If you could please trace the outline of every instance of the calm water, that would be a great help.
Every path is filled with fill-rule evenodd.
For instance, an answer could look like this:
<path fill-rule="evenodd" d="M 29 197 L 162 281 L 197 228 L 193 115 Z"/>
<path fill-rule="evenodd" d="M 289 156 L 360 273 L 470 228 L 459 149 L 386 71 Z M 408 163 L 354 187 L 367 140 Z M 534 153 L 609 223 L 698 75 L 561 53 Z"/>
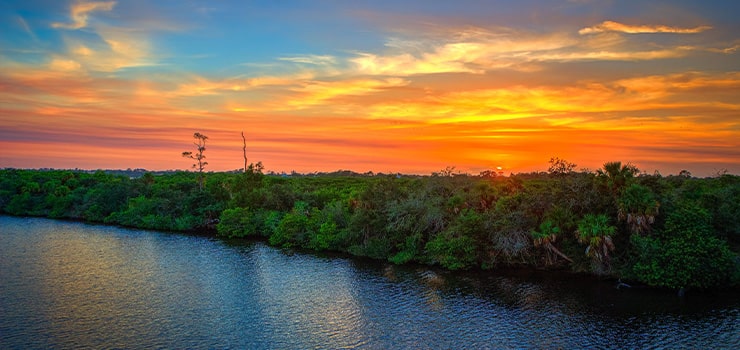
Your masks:
<path fill-rule="evenodd" d="M 618 291 L 613 285 L 560 273 L 454 274 L 418 267 L 398 267 L 378 262 L 286 252 L 258 243 L 232 243 L 209 238 L 38 219 L 0 217 L 0 348 L 300 348 L 416 348 L 740 348 L 740 298 L 736 295 L 691 295 L 682 300 L 671 294 L 645 290 Z"/>

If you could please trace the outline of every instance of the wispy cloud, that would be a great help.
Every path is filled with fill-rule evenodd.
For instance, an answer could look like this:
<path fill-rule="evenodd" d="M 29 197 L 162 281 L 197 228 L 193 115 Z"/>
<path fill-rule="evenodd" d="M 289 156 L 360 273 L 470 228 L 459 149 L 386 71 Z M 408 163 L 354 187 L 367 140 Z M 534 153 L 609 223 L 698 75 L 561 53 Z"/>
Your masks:
<path fill-rule="evenodd" d="M 293 108 L 303 108 L 325 103 L 340 96 L 359 96 L 366 95 L 392 88 L 408 85 L 409 81 L 399 78 L 387 78 L 385 79 L 357 79 L 338 81 L 325 82 L 321 81 L 311 81 L 298 88 L 294 89 L 299 95 L 287 101 L 287 105 Z"/>
<path fill-rule="evenodd" d="M 387 52 L 380 53 L 360 52 L 347 59 L 358 74 L 401 76 L 447 73 L 467 73 L 480 74 L 488 71 L 504 69 L 519 71 L 529 71 L 538 70 L 537 63 L 546 62 L 609 61 L 648 61 L 684 57 L 698 51 L 734 54 L 737 45 L 719 49 L 679 43 L 662 44 L 656 43 L 645 44 L 622 36 L 617 33 L 699 33 L 711 27 L 682 28 L 662 26 L 628 26 L 613 22 L 604 22 L 604 24 L 580 30 L 581 34 L 602 33 L 597 36 L 579 36 L 564 31 L 548 33 L 526 32 L 508 28 L 497 28 L 493 30 L 477 28 L 448 33 L 436 39 L 415 40 L 411 38 L 401 39 L 394 37 L 388 39 Z"/>
<path fill-rule="evenodd" d="M 104 1 L 100 2 L 80 0 L 72 4 L 70 11 L 71 23 L 66 23 L 58 22 L 52 23 L 52 27 L 56 28 L 73 29 L 80 29 L 86 27 L 88 24 L 89 15 L 91 12 L 102 11 L 111 11 L 117 2 L 113 1 Z"/>
<path fill-rule="evenodd" d="M 336 57 L 328 55 L 305 55 L 303 56 L 296 56 L 282 57 L 278 58 L 278 60 L 291 62 L 295 63 L 299 63 L 315 65 L 328 65 L 337 63 Z"/>
<path fill-rule="evenodd" d="M 70 5 L 70 22 L 53 22 L 51 27 L 63 30 L 60 34 L 66 47 L 66 52 L 55 52 L 54 56 L 64 56 L 65 61 L 74 61 L 84 70 L 92 72 L 115 72 L 125 68 L 157 65 L 151 42 L 152 32 L 162 26 L 147 23 L 142 27 L 141 19 L 129 21 L 121 21 L 115 24 L 104 19 L 96 21 L 91 21 L 91 14 L 98 12 L 111 12 L 118 9 L 116 1 L 94 1 L 78 0 Z M 85 28 L 84 33 L 75 30 Z"/>
<path fill-rule="evenodd" d="M 34 42 L 38 42 L 39 40 L 37 36 L 31 28 L 28 23 L 24 18 L 20 16 L 16 16 L 16 20 L 20 26 L 28 35 Z"/>
<path fill-rule="evenodd" d="M 125 68 L 157 65 L 156 61 L 152 58 L 151 46 L 145 35 L 124 28 L 106 27 L 96 28 L 101 40 L 90 40 L 85 38 L 69 36 L 65 40 L 69 58 L 78 62 L 85 68 L 92 71 L 113 72 Z"/>
<path fill-rule="evenodd" d="M 416 41 L 409 39 L 389 38 L 387 45 L 391 52 L 384 54 L 361 52 L 349 60 L 361 74 L 408 76 L 422 74 L 455 73 L 482 73 L 491 69 L 509 68 L 516 70 L 522 68 L 521 64 L 531 62 L 540 53 L 560 50 L 574 45 L 578 42 L 561 33 L 541 35 L 521 32 L 505 28 L 498 28 L 495 32 L 480 28 L 470 28 L 446 34 L 437 40 Z"/>
<path fill-rule="evenodd" d="M 630 25 L 612 21 L 605 21 L 600 24 L 593 26 L 580 29 L 578 33 L 583 35 L 588 34 L 593 34 L 607 32 L 620 32 L 630 34 L 657 33 L 695 34 L 711 29 L 711 26 L 701 26 L 690 28 L 685 28 L 662 25 Z"/>

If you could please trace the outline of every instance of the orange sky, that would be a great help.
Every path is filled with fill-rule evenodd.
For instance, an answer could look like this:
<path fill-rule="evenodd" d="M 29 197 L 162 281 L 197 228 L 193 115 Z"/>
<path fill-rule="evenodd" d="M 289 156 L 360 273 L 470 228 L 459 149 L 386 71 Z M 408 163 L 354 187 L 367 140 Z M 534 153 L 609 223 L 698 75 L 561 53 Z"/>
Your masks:
<path fill-rule="evenodd" d="M 289 1 L 277 6 L 261 6 L 240 1 L 176 3 L 141 1 L 30 1 L 5 2 L 1 7 L 0 72 L 0 167 L 105 168 L 188 169 L 191 163 L 179 155 L 192 149 L 194 131 L 209 136 L 206 154 L 210 171 L 233 170 L 243 166 L 241 131 L 246 135 L 249 161 L 262 161 L 268 171 L 303 172 L 345 170 L 428 174 L 450 166 L 470 174 L 501 166 L 506 173 L 547 170 L 550 157 L 561 157 L 593 171 L 607 161 L 631 162 L 646 172 L 676 173 L 684 168 L 702 177 L 725 170 L 740 174 L 740 24 L 735 17 L 740 7 L 732 2 L 622 2 L 604 1 L 502 2 L 458 1 L 453 8 L 447 3 L 377 1 L 369 4 Z"/>

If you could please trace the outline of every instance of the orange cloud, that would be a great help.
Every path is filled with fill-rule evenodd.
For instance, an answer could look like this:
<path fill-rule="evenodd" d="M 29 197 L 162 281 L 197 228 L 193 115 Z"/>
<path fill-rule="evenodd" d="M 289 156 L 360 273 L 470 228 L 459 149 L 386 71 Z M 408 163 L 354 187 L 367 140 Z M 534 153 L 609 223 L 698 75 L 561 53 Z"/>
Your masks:
<path fill-rule="evenodd" d="M 605 21 L 600 24 L 593 26 L 580 29 L 578 33 L 583 35 L 607 32 L 619 32 L 631 34 L 654 33 L 665 33 L 688 34 L 693 34 L 702 32 L 711 29 L 711 26 L 700 26 L 692 28 L 685 28 L 660 25 L 629 25 L 611 21 Z"/>
<path fill-rule="evenodd" d="M 36 164 L 75 164 L 80 167 L 143 167 L 152 169 L 189 168 L 179 154 L 191 146 L 190 137 L 195 130 L 210 135 L 209 162 L 213 170 L 231 170 L 242 166 L 240 130 L 247 132 L 249 160 L 264 161 L 270 171 L 329 171 L 341 169 L 426 173 L 450 165 L 472 172 L 503 166 L 506 172 L 542 170 L 551 155 L 579 162 L 580 166 L 595 168 L 607 160 L 637 161 L 656 165 L 674 148 L 680 161 L 737 164 L 740 72 L 684 72 L 680 66 L 666 68 L 669 74 L 642 73 L 638 70 L 593 73 L 591 65 L 574 67 L 577 61 L 632 61 L 687 57 L 700 50 L 703 55 L 733 54 L 732 47 L 716 51 L 698 46 L 653 43 L 649 48 L 610 24 L 597 35 L 578 35 L 574 32 L 536 33 L 503 28 L 487 29 L 476 28 L 412 38 L 389 38 L 382 52 L 362 52 L 341 56 L 319 55 L 279 56 L 276 61 L 247 71 L 260 71 L 262 75 L 219 78 L 206 73 L 141 75 L 116 72 L 125 67 L 156 64 L 157 50 L 142 31 L 100 25 L 85 18 L 81 22 L 98 36 L 78 36 L 73 32 L 63 32 L 66 50 L 47 57 L 44 65 L 17 64 L 7 60 L 0 62 L 0 141 L 11 155 L 2 159 L 3 166 L 18 166 L 35 158 Z M 86 13 L 106 9 L 94 7 Z"/>
<path fill-rule="evenodd" d="M 358 96 L 365 95 L 391 88 L 407 85 L 409 81 L 399 78 L 387 78 L 385 79 L 357 79 L 334 81 L 329 82 L 323 81 L 314 81 L 308 82 L 299 88 L 292 89 L 300 94 L 286 102 L 288 106 L 296 108 L 302 108 L 319 104 L 326 102 L 340 96 Z"/>

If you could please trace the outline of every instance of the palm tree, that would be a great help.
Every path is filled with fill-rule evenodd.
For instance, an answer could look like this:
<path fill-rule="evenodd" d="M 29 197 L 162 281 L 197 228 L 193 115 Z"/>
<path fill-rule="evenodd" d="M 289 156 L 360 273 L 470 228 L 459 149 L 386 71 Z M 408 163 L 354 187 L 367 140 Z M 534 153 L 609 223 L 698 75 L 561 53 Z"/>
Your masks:
<path fill-rule="evenodd" d="M 631 232 L 635 234 L 644 234 L 650 232 L 651 226 L 655 221 L 655 217 L 658 213 L 660 204 L 655 198 L 654 194 L 647 187 L 637 184 L 632 184 L 624 190 L 618 201 L 618 216 L 619 220 L 625 220 L 630 227 Z"/>
<path fill-rule="evenodd" d="M 545 249 L 546 253 L 545 260 L 546 258 L 546 265 L 553 265 L 557 260 L 557 255 L 572 263 L 573 261 L 554 246 L 554 243 L 561 231 L 559 227 L 555 225 L 551 219 L 547 219 L 540 224 L 539 231 L 531 231 L 530 234 L 533 239 L 533 243 L 535 247 L 541 247 Z"/>
<path fill-rule="evenodd" d="M 593 214 L 586 214 L 578 223 L 578 227 L 576 234 L 579 242 L 588 244 L 585 251 L 586 255 L 592 258 L 595 267 L 608 271 L 610 267 L 610 259 L 609 252 L 615 249 L 612 238 L 616 231 L 616 227 L 609 225 L 609 220 L 608 216 L 601 214 L 597 215 Z"/>
<path fill-rule="evenodd" d="M 635 174 L 639 172 L 638 168 L 630 164 L 623 164 L 619 161 L 608 162 L 603 165 L 603 169 L 598 169 L 597 174 L 602 180 L 606 186 L 615 196 L 620 193 L 627 184 L 629 180 L 633 178 Z"/>

